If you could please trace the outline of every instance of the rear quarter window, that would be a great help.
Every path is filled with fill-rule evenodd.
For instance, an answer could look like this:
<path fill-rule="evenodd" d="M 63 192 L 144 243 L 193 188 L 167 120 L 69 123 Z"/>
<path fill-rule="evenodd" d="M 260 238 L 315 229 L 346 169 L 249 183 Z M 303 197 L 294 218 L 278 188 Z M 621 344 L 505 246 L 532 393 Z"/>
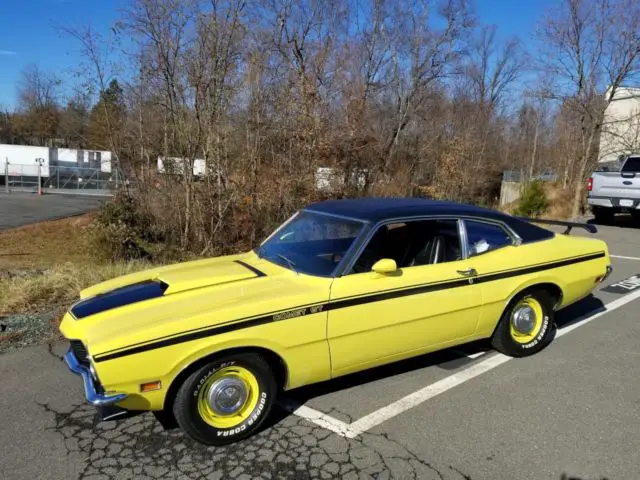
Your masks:
<path fill-rule="evenodd" d="M 503 227 L 496 224 L 465 220 L 469 250 L 471 256 L 477 255 L 498 249 L 505 246 L 513 244 L 513 240 Z"/>
<path fill-rule="evenodd" d="M 626 160 L 626 161 L 623 166 L 621 171 L 624 172 L 636 172 L 636 173 L 640 172 L 640 157 L 631 157 Z"/>

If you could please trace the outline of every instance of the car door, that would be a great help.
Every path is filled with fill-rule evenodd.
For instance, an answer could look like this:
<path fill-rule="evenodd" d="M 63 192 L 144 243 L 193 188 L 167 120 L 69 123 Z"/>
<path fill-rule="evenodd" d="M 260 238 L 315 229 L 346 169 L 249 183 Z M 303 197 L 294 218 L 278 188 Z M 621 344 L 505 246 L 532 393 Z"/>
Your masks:
<path fill-rule="evenodd" d="M 333 376 L 340 375 L 455 344 L 473 335 L 476 329 L 482 300 L 480 287 L 473 282 L 473 275 L 464 256 L 460 225 L 457 219 L 435 219 L 384 225 L 375 231 L 348 273 L 334 280 L 331 287 L 328 321 L 328 334 Z M 383 258 L 391 258 L 399 265 L 396 271 L 384 274 L 371 271 L 372 264 Z"/>

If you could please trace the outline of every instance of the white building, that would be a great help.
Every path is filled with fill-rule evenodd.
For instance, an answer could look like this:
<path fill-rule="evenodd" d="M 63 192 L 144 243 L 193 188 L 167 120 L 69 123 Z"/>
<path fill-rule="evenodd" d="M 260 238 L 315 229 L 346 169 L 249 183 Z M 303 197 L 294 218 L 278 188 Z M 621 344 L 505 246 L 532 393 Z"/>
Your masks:
<path fill-rule="evenodd" d="M 599 162 L 609 162 L 617 160 L 618 156 L 634 153 L 640 153 L 640 88 L 620 87 L 610 102 L 605 112 L 600 141 L 600 147 Z M 611 96 L 610 89 L 606 93 L 607 97 Z"/>

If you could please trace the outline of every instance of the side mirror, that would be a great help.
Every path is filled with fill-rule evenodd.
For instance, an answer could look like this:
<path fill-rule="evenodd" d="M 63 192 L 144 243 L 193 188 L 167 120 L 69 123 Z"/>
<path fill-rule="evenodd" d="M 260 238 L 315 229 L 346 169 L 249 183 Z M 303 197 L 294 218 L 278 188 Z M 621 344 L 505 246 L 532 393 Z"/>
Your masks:
<path fill-rule="evenodd" d="M 379 274 L 388 274 L 393 273 L 397 271 L 397 265 L 394 259 L 384 258 L 377 261 L 373 266 L 371 270 Z"/>

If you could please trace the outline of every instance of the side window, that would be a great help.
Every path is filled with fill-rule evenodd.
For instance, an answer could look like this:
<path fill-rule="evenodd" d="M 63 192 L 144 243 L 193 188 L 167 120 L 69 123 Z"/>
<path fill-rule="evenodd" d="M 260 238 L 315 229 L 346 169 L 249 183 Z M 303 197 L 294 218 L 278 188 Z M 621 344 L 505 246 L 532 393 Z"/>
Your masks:
<path fill-rule="evenodd" d="M 465 220 L 465 224 L 466 228 L 469 247 L 469 256 L 477 255 L 509 245 L 513 245 L 513 240 L 501 226 L 494 224 L 481 222 L 477 221 Z"/>
<path fill-rule="evenodd" d="M 457 220 L 424 220 L 390 224 L 381 226 L 373 235 L 355 263 L 350 273 L 359 273 L 368 272 L 378 260 L 385 258 L 393 259 L 399 268 L 403 268 L 449 262 L 461 259 L 461 245 L 458 230 Z"/>

